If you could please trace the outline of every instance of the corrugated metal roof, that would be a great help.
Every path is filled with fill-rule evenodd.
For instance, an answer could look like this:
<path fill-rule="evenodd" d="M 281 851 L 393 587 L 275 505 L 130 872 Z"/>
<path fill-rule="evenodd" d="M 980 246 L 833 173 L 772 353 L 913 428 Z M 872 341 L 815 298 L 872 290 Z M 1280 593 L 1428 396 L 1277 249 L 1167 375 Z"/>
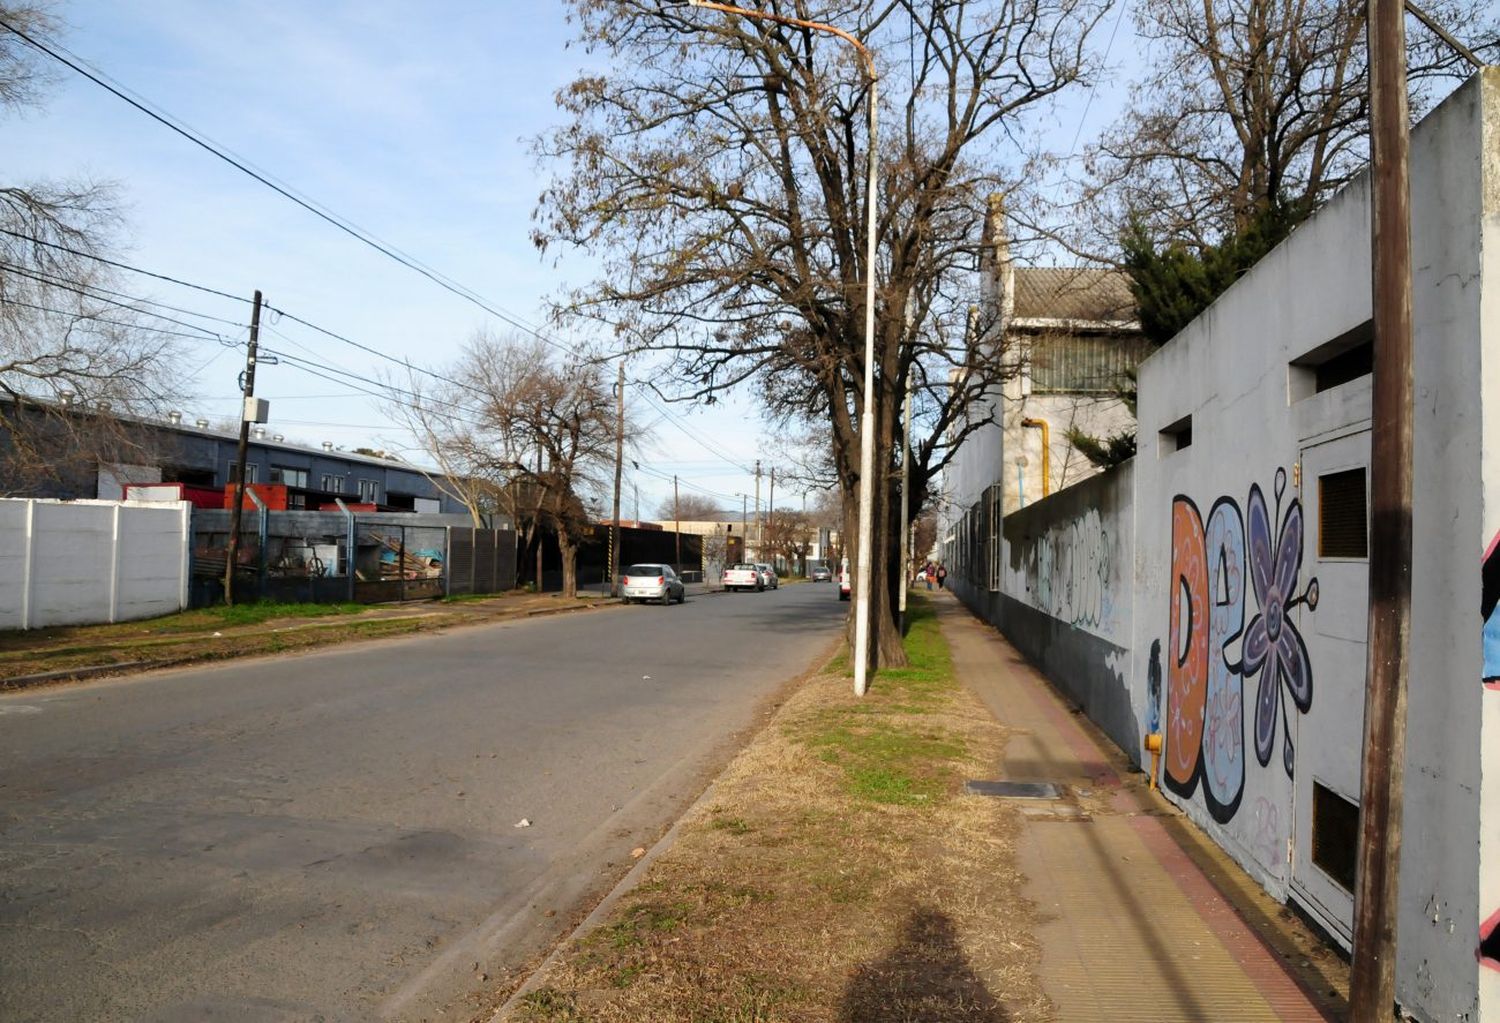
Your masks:
<path fill-rule="evenodd" d="M 1128 275 L 1118 271 L 1084 268 L 1035 268 L 1017 267 L 1014 273 L 1016 293 L 1014 315 L 1022 319 L 1051 319 L 1097 321 L 1134 321 L 1138 315 L 1130 292 Z"/>

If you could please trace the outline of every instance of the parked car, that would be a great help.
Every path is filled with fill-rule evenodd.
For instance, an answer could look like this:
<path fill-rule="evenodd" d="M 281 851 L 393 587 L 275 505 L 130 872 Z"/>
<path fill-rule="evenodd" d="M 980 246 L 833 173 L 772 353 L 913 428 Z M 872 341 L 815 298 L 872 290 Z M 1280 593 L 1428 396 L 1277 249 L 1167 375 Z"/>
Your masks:
<path fill-rule="evenodd" d="M 851 573 L 847 557 L 841 563 L 838 578 L 839 599 L 843 601 L 851 600 Z"/>
<path fill-rule="evenodd" d="M 674 601 L 680 603 L 685 602 L 685 586 L 671 565 L 646 563 L 630 565 L 621 576 L 621 591 L 624 601 L 628 604 L 637 601 L 652 601 L 667 605 Z"/>
<path fill-rule="evenodd" d="M 772 565 L 765 563 L 757 563 L 755 566 L 760 575 L 763 588 L 775 589 L 779 589 L 779 577 Z"/>
<path fill-rule="evenodd" d="M 764 581 L 756 565 L 749 563 L 738 563 L 731 566 L 725 570 L 723 577 L 723 585 L 726 591 L 753 590 L 758 592 L 764 589 Z"/>
<path fill-rule="evenodd" d="M 811 570 L 810 577 L 812 582 L 827 582 L 831 580 L 832 574 L 829 568 L 825 565 L 816 565 Z"/>

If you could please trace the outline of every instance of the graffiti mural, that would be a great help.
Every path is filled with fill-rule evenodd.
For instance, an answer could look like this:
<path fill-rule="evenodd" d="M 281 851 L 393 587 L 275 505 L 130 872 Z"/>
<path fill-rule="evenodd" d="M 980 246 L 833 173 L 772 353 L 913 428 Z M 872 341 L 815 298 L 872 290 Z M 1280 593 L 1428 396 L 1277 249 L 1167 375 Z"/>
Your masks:
<path fill-rule="evenodd" d="M 1246 517 L 1233 499 L 1223 496 L 1212 505 L 1206 523 L 1193 499 L 1180 495 L 1173 500 L 1166 733 L 1167 786 L 1184 798 L 1192 798 L 1201 783 L 1206 806 L 1214 820 L 1226 824 L 1238 811 L 1245 779 L 1245 686 L 1254 679 L 1253 746 L 1259 765 L 1269 765 L 1280 723 L 1283 768 L 1291 777 L 1295 760 L 1287 703 L 1303 714 L 1312 707 L 1313 674 L 1305 643 L 1292 618 L 1299 605 L 1316 610 L 1319 586 L 1315 577 L 1298 593 L 1303 550 L 1304 522 L 1300 500 L 1286 497 L 1286 472 L 1278 468 L 1275 478 L 1275 510 L 1269 508 L 1258 483 L 1250 485 Z M 1247 625 L 1247 576 L 1255 599 L 1255 613 Z M 1238 660 L 1230 651 L 1239 642 Z"/>
<path fill-rule="evenodd" d="M 1482 663 L 1481 679 L 1484 685 L 1491 689 L 1500 689 L 1500 614 L 1496 610 L 1500 600 L 1500 532 L 1490 542 L 1482 560 L 1481 579 Z"/>
<path fill-rule="evenodd" d="M 1022 560 L 1029 578 L 1033 605 L 1053 617 L 1089 631 L 1106 631 L 1111 623 L 1110 581 L 1112 550 L 1111 538 L 1097 509 L 1090 509 L 1085 515 L 1066 524 L 1052 528 L 1044 535 L 1024 543 Z"/>

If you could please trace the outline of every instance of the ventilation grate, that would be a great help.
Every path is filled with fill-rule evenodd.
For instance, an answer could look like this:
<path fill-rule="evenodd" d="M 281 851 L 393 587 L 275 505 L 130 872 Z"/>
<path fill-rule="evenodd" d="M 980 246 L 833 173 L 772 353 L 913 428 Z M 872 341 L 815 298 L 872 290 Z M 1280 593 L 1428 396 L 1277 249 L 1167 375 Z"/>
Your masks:
<path fill-rule="evenodd" d="M 1365 468 L 1361 467 L 1319 476 L 1319 517 L 1318 552 L 1320 558 L 1368 558 L 1368 523 Z"/>

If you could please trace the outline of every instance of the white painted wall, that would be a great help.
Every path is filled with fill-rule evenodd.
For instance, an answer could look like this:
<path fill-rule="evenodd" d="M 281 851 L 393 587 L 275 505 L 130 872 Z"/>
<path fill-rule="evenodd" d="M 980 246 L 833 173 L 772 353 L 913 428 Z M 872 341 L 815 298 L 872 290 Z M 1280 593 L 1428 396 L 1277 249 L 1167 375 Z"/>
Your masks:
<path fill-rule="evenodd" d="M 1100 637 L 1126 648 L 1130 662 L 1118 675 L 1129 704 L 1090 693 L 1100 706 L 1133 708 L 1142 734 L 1158 719 L 1166 739 L 1163 773 L 1171 797 L 1275 897 L 1295 899 L 1334 933 L 1347 936 L 1353 901 L 1309 855 L 1314 783 L 1345 799 L 1358 800 L 1365 669 L 1368 559 L 1325 556 L 1319 547 L 1320 475 L 1368 466 L 1371 396 L 1369 376 L 1312 395 L 1295 361 L 1368 322 L 1372 310 L 1368 178 L 1362 176 L 1140 367 L 1138 453 L 1133 461 L 1135 534 L 1128 578 L 1128 639 L 1056 617 L 1048 663 L 1068 664 L 1062 644 L 1095 651 Z M 1485 556 L 1500 539 L 1500 316 L 1500 70 L 1488 69 L 1464 85 L 1414 129 L 1411 148 L 1415 421 L 1411 635 L 1403 843 L 1398 925 L 1397 996 L 1404 1010 L 1420 1021 L 1500 1019 L 1500 914 L 1500 681 L 1485 687 L 1482 677 L 1500 670 L 1500 609 L 1494 613 L 1494 667 L 1485 668 L 1483 630 L 1475 622 Z M 956 503 L 1009 478 L 986 447 L 960 456 L 952 474 Z M 1028 517 L 1031 533 L 1068 537 L 1080 514 L 1063 491 Z M 1012 565 L 1001 596 L 1046 610 L 1049 602 L 1035 598 L 1038 572 Z M 1191 415 L 1192 444 L 1180 449 L 1159 431 Z M 1034 520 L 1049 506 L 1057 511 L 1051 528 Z"/>
<path fill-rule="evenodd" d="M 0 499 L 0 629 L 36 628 L 54 625 L 102 623 L 150 617 L 181 610 L 187 607 L 191 505 L 185 502 L 140 504 L 102 501 L 63 502 L 39 500 Z"/>

